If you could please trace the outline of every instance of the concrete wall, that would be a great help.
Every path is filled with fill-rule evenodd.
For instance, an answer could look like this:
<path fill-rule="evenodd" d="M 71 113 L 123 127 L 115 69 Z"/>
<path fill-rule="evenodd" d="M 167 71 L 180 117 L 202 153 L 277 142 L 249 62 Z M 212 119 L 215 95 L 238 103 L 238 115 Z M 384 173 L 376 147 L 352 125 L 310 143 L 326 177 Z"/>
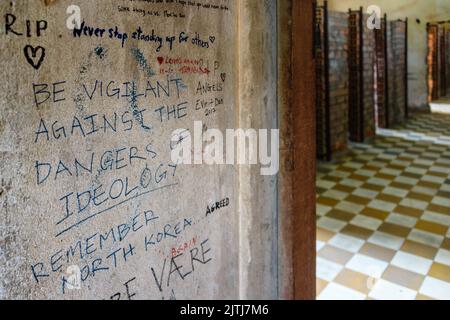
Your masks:
<path fill-rule="evenodd" d="M 250 128 L 274 128 L 278 127 L 276 85 L 277 74 L 276 1 L 196 0 L 185 4 L 103 0 L 95 3 L 87 0 L 17 1 L 0 2 L 1 19 L 11 19 L 0 24 L 0 71 L 7 80 L 1 83 L 0 96 L 0 209 L 0 298 L 97 299 L 193 299 L 278 298 L 278 245 L 277 176 L 262 177 L 258 166 L 180 165 L 171 160 L 173 129 L 185 129 L 194 134 L 194 121 L 201 121 L 199 136 L 205 129 Z M 84 24 L 105 29 L 104 35 L 99 31 L 77 37 L 66 27 L 67 9 L 70 4 L 79 5 Z M 140 40 L 131 38 L 140 28 L 149 37 Z M 17 20 L 8 31 L 5 22 L 11 24 L 13 15 Z M 81 276 L 80 287 L 71 286 Z M 283 296 L 290 296 L 287 288 Z"/>
<path fill-rule="evenodd" d="M 444 20 L 450 19 L 450 3 L 445 0 L 346 0 L 330 0 L 329 5 L 331 10 L 348 11 L 349 8 L 356 9 L 362 6 L 366 9 L 369 5 L 377 5 L 381 8 L 383 13 L 387 13 L 389 20 L 409 18 L 409 33 L 408 37 L 409 49 L 408 53 L 409 103 L 411 107 L 427 107 L 427 88 L 426 77 L 427 73 L 426 60 L 427 49 L 426 24 L 428 22 Z M 416 23 L 416 19 L 420 19 L 420 23 Z"/>
<path fill-rule="evenodd" d="M 259 166 L 239 166 L 239 226 L 240 230 L 239 257 L 240 299 L 276 299 L 278 295 L 278 212 L 278 195 L 277 176 L 261 176 Z M 278 76 L 277 69 L 277 45 L 276 20 L 277 4 L 274 0 L 250 0 L 248 1 L 236 1 L 239 5 L 239 61 L 238 65 L 239 105 L 238 115 L 239 127 L 244 129 L 255 128 L 264 128 L 273 129 L 278 128 L 277 83 Z"/>

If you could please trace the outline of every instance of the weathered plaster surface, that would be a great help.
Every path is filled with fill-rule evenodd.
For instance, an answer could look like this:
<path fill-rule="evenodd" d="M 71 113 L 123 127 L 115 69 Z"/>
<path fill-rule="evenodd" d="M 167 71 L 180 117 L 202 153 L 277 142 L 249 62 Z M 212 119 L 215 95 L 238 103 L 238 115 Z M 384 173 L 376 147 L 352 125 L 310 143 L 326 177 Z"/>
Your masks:
<path fill-rule="evenodd" d="M 170 139 L 174 129 L 194 130 L 194 121 L 202 121 L 206 128 L 226 129 L 235 127 L 276 128 L 276 74 L 275 1 L 195 0 L 196 6 L 123 0 L 119 1 L 17 1 L 0 2 L 1 19 L 10 13 L 17 18 L 13 28 L 19 35 L 6 31 L 5 20 L 0 25 L 0 71 L 4 80 L 0 83 L 0 209 L 0 298 L 99 299 L 121 298 L 146 299 L 186 299 L 277 298 L 276 177 L 261 178 L 258 167 L 237 169 L 232 166 L 176 165 L 170 159 Z M 89 36 L 74 37 L 73 32 L 66 27 L 67 7 L 73 3 L 80 7 L 82 20 L 89 25 L 107 29 L 103 37 Z M 144 33 L 164 36 L 161 51 L 156 42 L 132 39 L 131 35 L 139 26 Z M 81 286 L 73 289 L 67 281 L 78 267 L 81 271 Z M 51 92 L 47 101 L 37 105 L 33 88 Z M 75 160 L 87 167 L 93 158 L 92 174 L 80 167 L 77 174 Z M 37 35 L 36 22 L 46 20 L 47 28 Z M 123 43 L 114 33 L 116 26 L 119 32 L 129 34 Z M 148 81 L 152 87 L 164 86 L 157 95 L 151 90 L 146 91 Z M 223 101 L 215 106 L 200 107 L 212 100 Z M 190 38 L 185 42 L 178 41 L 182 32 Z M 117 131 L 110 127 L 117 113 Z M 51 164 L 52 172 L 44 179 L 48 167 L 43 163 Z M 172 50 L 166 39 L 175 36 Z M 179 16 L 165 17 L 164 10 Z M 133 12 L 133 8 L 145 10 L 146 14 Z M 45 50 L 45 56 L 39 64 L 42 52 L 38 45 Z M 37 94 L 39 103 L 47 94 Z M 206 4 L 218 4 L 218 8 L 202 6 Z M 113 38 L 109 37 L 108 28 L 113 29 Z M 210 86 L 206 93 L 198 87 Z M 37 178 L 36 163 L 41 173 Z M 81 121 L 84 132 L 76 124 Z M 94 116 L 97 127 L 91 126 Z M 215 205 L 218 209 L 207 215 Z M 32 27 L 27 37 L 27 25 Z M 32 84 L 48 84 L 37 87 Z"/>

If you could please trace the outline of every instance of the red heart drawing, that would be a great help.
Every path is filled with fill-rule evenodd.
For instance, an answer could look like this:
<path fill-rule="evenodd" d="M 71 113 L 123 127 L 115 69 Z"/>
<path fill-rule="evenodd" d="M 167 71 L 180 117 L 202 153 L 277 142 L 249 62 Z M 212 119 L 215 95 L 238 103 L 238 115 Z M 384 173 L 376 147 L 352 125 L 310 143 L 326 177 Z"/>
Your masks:
<path fill-rule="evenodd" d="M 161 65 L 164 61 L 164 58 L 162 57 L 158 57 L 157 59 L 159 64 Z"/>

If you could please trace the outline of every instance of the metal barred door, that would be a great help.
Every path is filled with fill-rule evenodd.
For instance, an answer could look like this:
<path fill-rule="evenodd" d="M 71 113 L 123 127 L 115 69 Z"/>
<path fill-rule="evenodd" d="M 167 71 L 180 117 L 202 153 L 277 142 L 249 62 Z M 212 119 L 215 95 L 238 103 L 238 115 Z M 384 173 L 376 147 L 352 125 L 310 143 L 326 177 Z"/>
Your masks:
<path fill-rule="evenodd" d="M 316 5 L 314 12 L 314 50 L 316 74 L 316 130 L 317 152 L 317 157 L 322 160 L 326 159 L 327 155 L 326 144 L 325 99 L 324 95 L 325 91 L 324 78 L 324 59 L 323 36 L 323 9 Z"/>
<path fill-rule="evenodd" d="M 442 97 L 446 96 L 447 90 L 446 67 L 446 29 L 442 26 L 440 26 L 439 29 L 439 96 Z"/>
<path fill-rule="evenodd" d="M 362 21 L 362 11 L 349 11 L 349 56 L 348 54 L 349 62 L 349 137 L 350 141 L 359 142 L 363 142 L 364 138 L 363 119 L 364 119 L 363 106 L 362 100 L 363 96 L 361 89 L 362 83 L 362 61 L 362 29 L 361 25 Z"/>
<path fill-rule="evenodd" d="M 329 60 L 328 37 L 328 6 L 326 0 L 323 6 L 314 5 L 314 49 L 316 76 L 316 129 L 317 155 L 318 159 L 330 161 L 331 157 L 330 117 L 329 88 Z"/>
<path fill-rule="evenodd" d="M 427 66 L 428 70 L 427 74 L 428 94 L 428 101 L 430 102 L 439 98 L 438 81 L 438 29 L 438 25 L 427 24 L 428 43 Z"/>
<path fill-rule="evenodd" d="M 382 128 L 386 128 L 389 126 L 388 115 L 388 101 L 387 78 L 388 63 L 387 58 L 387 20 L 386 15 L 382 20 L 380 29 L 375 30 L 376 53 L 375 51 L 376 67 L 376 86 L 377 122 L 378 127 Z"/>

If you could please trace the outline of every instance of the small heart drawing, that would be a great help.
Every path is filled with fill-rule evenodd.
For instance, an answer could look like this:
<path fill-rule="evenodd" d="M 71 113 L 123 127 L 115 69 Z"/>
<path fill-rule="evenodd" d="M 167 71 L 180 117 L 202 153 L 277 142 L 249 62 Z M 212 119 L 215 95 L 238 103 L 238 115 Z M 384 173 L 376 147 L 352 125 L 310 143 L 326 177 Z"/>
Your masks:
<path fill-rule="evenodd" d="M 24 49 L 24 53 L 27 61 L 34 69 L 38 70 L 44 60 L 45 56 L 45 48 L 38 46 L 35 48 L 29 45 L 26 45 Z M 40 52 L 40 54 L 37 53 Z"/>
<path fill-rule="evenodd" d="M 226 73 L 222 73 L 220 76 L 223 82 L 225 82 L 226 78 Z"/>
<path fill-rule="evenodd" d="M 164 62 L 164 58 L 162 57 L 157 57 L 158 62 L 160 65 Z"/>
<path fill-rule="evenodd" d="M 215 36 L 210 36 L 209 39 L 212 44 L 214 43 L 216 39 Z"/>

